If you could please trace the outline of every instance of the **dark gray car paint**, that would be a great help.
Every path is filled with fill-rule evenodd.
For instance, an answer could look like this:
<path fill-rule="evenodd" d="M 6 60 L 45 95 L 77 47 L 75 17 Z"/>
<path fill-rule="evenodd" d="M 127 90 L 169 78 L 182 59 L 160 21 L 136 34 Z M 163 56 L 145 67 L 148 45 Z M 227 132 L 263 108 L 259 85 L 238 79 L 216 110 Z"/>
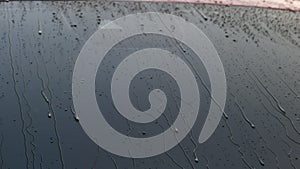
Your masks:
<path fill-rule="evenodd" d="M 100 168 L 137 169 L 156 168 L 160 169 L 191 168 L 235 169 L 250 168 L 272 168 L 295 169 L 300 168 L 300 96 L 300 13 L 296 12 L 257 8 L 178 3 L 98 2 L 75 2 L 71 1 L 53 2 L 0 2 L 0 79 L 0 129 L 1 133 L 0 148 L 0 168 L 18 169 L 23 168 L 48 168 L 55 169 L 59 168 L 74 169 Z M 177 146 L 165 154 L 145 159 L 135 159 L 119 157 L 103 150 L 90 140 L 74 117 L 72 104 L 71 85 L 73 66 L 82 47 L 91 34 L 102 24 L 128 14 L 150 11 L 168 13 L 182 17 L 199 27 L 209 38 L 215 46 L 224 65 L 227 80 L 228 92 L 225 113 L 218 128 L 210 139 L 202 145 L 197 142 L 198 135 L 192 132 Z M 134 128 L 132 135 L 139 136 L 155 134 L 159 129 L 138 130 Z M 146 81 L 136 79 L 136 84 L 143 85 Z M 150 79 L 146 72 L 138 76 Z M 138 38 L 136 43 L 147 43 Z M 129 129 L 119 126 L 124 133 Z M 137 98 L 132 97 L 134 105 Z M 122 47 L 126 48 L 128 44 L 124 43 Z M 122 124 L 116 121 L 116 127 Z M 141 109 L 148 106 L 141 104 Z M 173 84 L 169 89 L 176 88 Z M 142 97 L 148 91 L 143 91 Z M 51 118 L 47 117 L 50 111 Z M 201 121 L 196 124 L 201 126 Z"/>

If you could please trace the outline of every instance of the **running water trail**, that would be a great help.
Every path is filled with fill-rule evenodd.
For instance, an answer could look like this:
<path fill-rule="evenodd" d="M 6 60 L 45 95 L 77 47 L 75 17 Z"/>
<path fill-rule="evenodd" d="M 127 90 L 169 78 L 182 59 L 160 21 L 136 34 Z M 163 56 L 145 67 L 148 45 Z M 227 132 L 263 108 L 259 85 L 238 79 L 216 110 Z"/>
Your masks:
<path fill-rule="evenodd" d="M 22 132 L 23 140 L 26 162 L 26 168 L 28 169 L 29 167 L 29 157 L 27 151 L 28 151 L 26 134 L 25 133 L 26 129 L 25 128 L 25 120 L 24 113 L 22 107 L 22 103 L 21 96 L 18 91 L 17 86 L 16 74 L 16 70 L 14 64 L 13 52 L 12 48 L 11 33 L 11 22 L 12 22 L 14 23 L 13 19 L 12 21 L 10 19 L 10 11 L 7 6 L 6 11 L 7 9 L 7 15 L 8 31 L 7 35 L 9 46 L 8 46 L 10 61 L 10 65 L 12 73 L 13 84 L 13 88 L 16 96 L 17 96 L 19 110 L 20 114 L 21 122 L 21 128 Z"/>

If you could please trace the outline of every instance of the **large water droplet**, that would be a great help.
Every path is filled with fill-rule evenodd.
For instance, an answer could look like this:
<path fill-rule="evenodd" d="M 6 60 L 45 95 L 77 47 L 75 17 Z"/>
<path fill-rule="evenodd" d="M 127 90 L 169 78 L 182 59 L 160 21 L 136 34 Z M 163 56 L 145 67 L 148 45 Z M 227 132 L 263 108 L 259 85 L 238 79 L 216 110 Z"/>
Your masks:
<path fill-rule="evenodd" d="M 194 160 L 197 164 L 199 161 L 200 160 L 196 157 Z"/>
<path fill-rule="evenodd" d="M 78 123 L 79 119 L 79 118 L 76 114 L 74 117 L 75 121 L 77 121 Z"/>

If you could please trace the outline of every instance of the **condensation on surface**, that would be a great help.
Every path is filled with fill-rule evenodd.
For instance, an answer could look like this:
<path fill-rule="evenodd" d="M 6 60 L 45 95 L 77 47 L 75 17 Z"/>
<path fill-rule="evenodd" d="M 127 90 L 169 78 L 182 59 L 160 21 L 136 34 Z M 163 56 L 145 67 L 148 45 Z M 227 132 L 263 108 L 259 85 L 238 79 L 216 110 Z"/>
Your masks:
<path fill-rule="evenodd" d="M 76 168 L 80 169 L 95 168 L 139 169 L 150 168 L 169 169 L 182 168 L 187 169 L 194 168 L 227 169 L 268 168 L 297 169 L 300 165 L 300 33 L 300 12 L 244 7 L 237 7 L 197 4 L 180 3 L 120 2 L 62 2 L 31 2 L 1 2 L 0 9 L 0 112 L 0 168 L 63 168 L 67 169 Z M 164 154 L 150 158 L 142 159 L 123 158 L 104 151 L 89 139 L 82 129 L 72 105 L 71 85 L 73 68 L 77 57 L 86 40 L 101 26 L 124 15 L 149 11 L 173 14 L 181 17 L 201 28 L 215 46 L 224 65 L 228 87 L 227 101 L 224 115 L 219 126 L 211 138 L 202 145 L 197 142 L 198 137 L 193 131 L 176 147 Z"/>

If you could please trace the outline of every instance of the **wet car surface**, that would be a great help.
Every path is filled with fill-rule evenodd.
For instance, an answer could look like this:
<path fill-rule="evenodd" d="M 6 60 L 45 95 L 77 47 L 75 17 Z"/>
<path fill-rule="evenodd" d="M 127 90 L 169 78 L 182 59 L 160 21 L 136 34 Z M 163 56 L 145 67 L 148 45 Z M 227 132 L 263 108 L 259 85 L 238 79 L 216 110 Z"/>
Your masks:
<path fill-rule="evenodd" d="M 253 168 L 272 168 L 295 169 L 300 167 L 300 19 L 300 13 L 295 11 L 262 8 L 200 4 L 160 2 L 119 2 L 59 1 L 53 2 L 27 1 L 23 2 L 0 2 L 0 79 L 0 129 L 1 133 L 0 148 L 0 168 L 51 168 L 79 169 L 94 168 L 141 169 L 156 168 L 160 169 L 191 168 L 209 168 L 213 169 L 228 168 L 232 169 Z M 130 158 L 118 156 L 103 149 L 92 141 L 83 130 L 73 105 L 72 96 L 72 78 L 75 62 L 84 44 L 95 31 L 111 21 L 126 15 L 143 12 L 156 12 L 172 14 L 194 24 L 203 31 L 215 47 L 224 66 L 227 84 L 227 93 L 225 109 L 219 125 L 211 137 L 203 144 L 198 143 L 198 136 L 210 104 L 210 85 L 207 73 L 199 61 L 193 59 L 194 53 L 184 44 L 174 45 L 173 40 L 168 37 L 140 35 L 124 40 L 112 49 L 98 71 L 95 83 L 98 105 L 103 107 L 105 119 L 119 132 L 135 137 L 149 137 L 166 130 L 173 121 L 177 110 L 178 99 L 174 93 L 179 93 L 177 83 L 169 75 L 161 71 L 154 70 L 142 72 L 133 79 L 129 94 L 132 104 L 142 111 L 150 107 L 147 98 L 150 91 L 156 88 L 161 88 L 172 102 L 168 102 L 166 116 L 151 124 L 143 125 L 127 121 L 121 117 L 111 104 L 110 91 L 107 82 L 124 55 L 148 47 L 159 47 L 167 49 L 184 59 L 198 65 L 199 91 L 201 98 L 201 111 L 191 131 L 178 145 L 166 152 L 156 156 L 145 158 Z"/>

